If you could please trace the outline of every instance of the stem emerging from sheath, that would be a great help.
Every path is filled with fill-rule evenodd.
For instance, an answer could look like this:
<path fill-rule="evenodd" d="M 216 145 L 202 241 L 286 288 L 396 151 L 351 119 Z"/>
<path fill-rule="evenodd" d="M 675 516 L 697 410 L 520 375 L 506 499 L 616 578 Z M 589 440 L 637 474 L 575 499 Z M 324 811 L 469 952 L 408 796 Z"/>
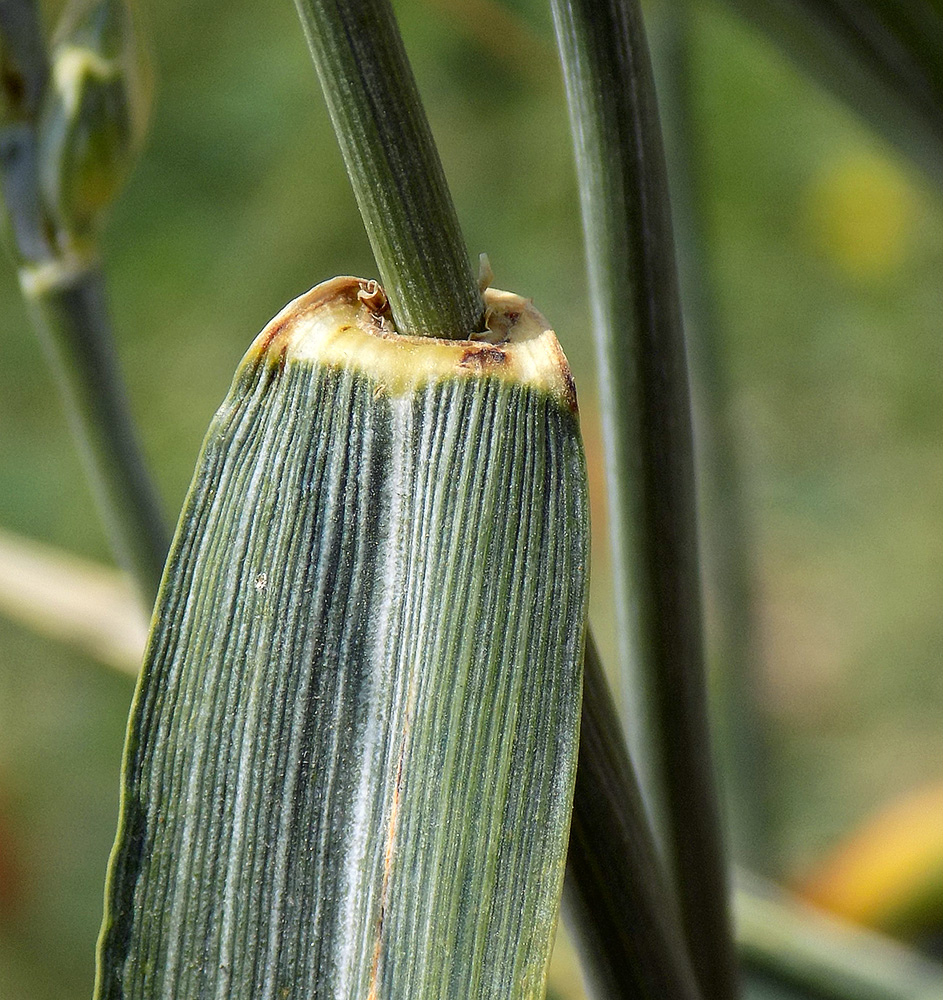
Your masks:
<path fill-rule="evenodd" d="M 400 331 L 463 337 L 478 326 L 479 299 L 443 176 L 387 0 L 297 0 L 355 191 Z M 577 783 L 564 893 L 570 918 L 592 979 L 608 995 L 627 998 L 672 996 L 682 1000 L 699 1000 L 701 994 L 692 968 L 672 891 L 664 878 L 639 795 L 621 797 L 635 782 L 592 643 L 584 665 L 587 672 Z M 433 255 L 432 248 L 445 242 L 447 248 Z M 460 304 L 475 322 L 461 316 Z M 406 123 L 395 131 L 390 122 Z"/>
<path fill-rule="evenodd" d="M 376 261 L 399 333 L 464 340 L 483 329 L 483 304 L 432 135 L 389 0 L 295 0 Z"/>

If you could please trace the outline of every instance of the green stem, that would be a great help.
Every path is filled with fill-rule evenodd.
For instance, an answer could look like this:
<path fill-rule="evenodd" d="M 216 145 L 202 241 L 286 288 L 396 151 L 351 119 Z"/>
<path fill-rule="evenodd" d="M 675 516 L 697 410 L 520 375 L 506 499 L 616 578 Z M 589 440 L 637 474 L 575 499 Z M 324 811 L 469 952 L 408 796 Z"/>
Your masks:
<path fill-rule="evenodd" d="M 677 889 L 683 924 L 703 994 L 717 1000 L 737 995 L 736 970 L 727 909 L 727 875 L 710 751 L 703 655 L 690 405 L 663 151 L 651 69 L 637 0 L 552 0 L 577 157 L 596 336 L 614 554 L 613 563 L 621 670 L 626 686 L 630 756 L 638 769 L 643 798 Z"/>
<path fill-rule="evenodd" d="M 39 265 L 54 258 L 53 236 L 44 212 L 37 182 L 38 176 L 37 145 L 34 129 L 29 122 L 14 121 L 0 127 L 0 190 L 6 212 L 7 242 L 14 258 L 21 266 L 28 263 Z"/>
<path fill-rule="evenodd" d="M 138 444 L 117 361 L 106 301 L 104 279 L 100 266 L 92 265 L 44 286 L 22 282 L 34 323 L 55 378 L 75 440 L 118 563 L 131 572 L 150 601 L 156 596 L 169 543 L 165 522 Z"/>
<path fill-rule="evenodd" d="M 50 74 L 35 3 L 0 0 L 0 51 L 3 71 L 0 83 L 6 97 L 6 120 L 0 128 L 0 185 L 10 224 L 11 250 L 20 270 L 21 284 L 35 326 L 56 382 L 116 559 L 135 576 L 145 599 L 154 601 L 170 539 L 137 441 L 118 365 L 106 303 L 103 275 L 91 249 L 76 250 L 71 235 L 60 231 L 48 213 L 40 192 L 36 129 L 44 84 Z"/>
<path fill-rule="evenodd" d="M 440 162 L 389 0 L 295 0 L 355 194 L 398 330 L 405 334 L 464 340 L 483 328 L 483 305 Z"/>
<path fill-rule="evenodd" d="M 673 895 L 668 889 L 621 733 L 620 725 L 591 633 L 586 645 L 579 759 L 564 892 L 565 913 L 596 996 L 644 1000 L 695 1000 L 701 996 L 694 977 Z"/>
<path fill-rule="evenodd" d="M 717 747 L 723 775 L 734 854 L 738 862 L 767 875 L 775 871 L 774 829 L 769 756 L 756 670 L 760 662 L 750 537 L 737 444 L 737 433 L 730 406 L 730 381 L 719 338 L 722 325 L 713 288 L 706 220 L 703 151 L 694 104 L 696 90 L 692 62 L 692 6 L 689 0 L 670 0 L 658 8 L 650 34 L 664 122 L 673 211 L 678 239 L 678 260 L 694 397 L 697 407 L 696 433 L 700 520 L 705 556 L 705 577 L 716 610 L 709 620 L 708 645 L 713 680 L 712 701 L 717 728 Z"/>

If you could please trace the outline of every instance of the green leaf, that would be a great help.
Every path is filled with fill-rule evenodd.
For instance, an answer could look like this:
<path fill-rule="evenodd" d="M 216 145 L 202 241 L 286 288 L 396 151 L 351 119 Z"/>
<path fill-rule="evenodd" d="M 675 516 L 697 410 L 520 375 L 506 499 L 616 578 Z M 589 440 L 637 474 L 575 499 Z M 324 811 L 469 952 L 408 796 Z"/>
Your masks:
<path fill-rule="evenodd" d="M 929 1000 L 943 996 L 943 967 L 881 935 L 841 921 L 773 890 L 758 879 L 740 877 L 741 885 L 735 895 L 735 912 L 739 952 L 748 979 L 756 988 L 747 991 L 747 997 L 767 995 L 759 989 L 778 990 L 770 996 L 814 997 L 823 1000 Z"/>
<path fill-rule="evenodd" d="M 534 308 L 517 296 L 489 291 L 490 339 L 452 343 L 396 336 L 376 284 L 345 278 L 321 285 L 286 308 L 255 341 L 210 429 L 168 563 L 128 735 L 120 824 L 106 895 L 97 998 L 366 998 L 542 998 L 562 883 L 576 763 L 587 578 L 588 526 L 584 466 L 571 379 L 555 338 Z"/>

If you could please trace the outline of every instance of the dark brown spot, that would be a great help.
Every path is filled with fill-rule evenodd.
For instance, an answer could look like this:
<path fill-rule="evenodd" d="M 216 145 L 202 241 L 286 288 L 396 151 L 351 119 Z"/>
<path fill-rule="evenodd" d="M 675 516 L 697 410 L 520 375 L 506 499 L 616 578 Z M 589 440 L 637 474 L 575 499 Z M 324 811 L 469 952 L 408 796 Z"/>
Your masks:
<path fill-rule="evenodd" d="M 566 404 L 573 413 L 578 413 L 578 406 L 576 385 L 570 370 L 568 364 L 564 363 L 562 371 L 565 389 L 564 390 L 564 400 Z"/>
<path fill-rule="evenodd" d="M 467 348 L 463 353 L 460 362 L 461 367 L 472 368 L 482 371 L 488 368 L 502 365 L 507 359 L 506 352 L 498 348 L 489 346 Z"/>
<path fill-rule="evenodd" d="M 288 345 L 283 343 L 279 351 L 277 359 L 277 367 L 280 375 L 284 372 L 287 365 Z"/>

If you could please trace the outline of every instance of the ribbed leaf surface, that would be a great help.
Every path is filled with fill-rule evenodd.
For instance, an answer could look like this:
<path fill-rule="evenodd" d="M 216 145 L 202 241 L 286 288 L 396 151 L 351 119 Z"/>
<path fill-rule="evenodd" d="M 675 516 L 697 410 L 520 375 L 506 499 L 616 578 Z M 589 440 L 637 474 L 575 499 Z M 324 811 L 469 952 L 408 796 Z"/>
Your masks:
<path fill-rule="evenodd" d="M 562 880 L 576 754 L 587 554 L 583 461 L 575 412 L 548 389 L 489 371 L 430 377 L 394 392 L 361 367 L 296 356 L 277 319 L 247 358 L 209 431 L 170 558 L 129 729 L 121 820 L 107 894 L 97 996 L 110 999 L 508 998 L 541 996 Z"/>

